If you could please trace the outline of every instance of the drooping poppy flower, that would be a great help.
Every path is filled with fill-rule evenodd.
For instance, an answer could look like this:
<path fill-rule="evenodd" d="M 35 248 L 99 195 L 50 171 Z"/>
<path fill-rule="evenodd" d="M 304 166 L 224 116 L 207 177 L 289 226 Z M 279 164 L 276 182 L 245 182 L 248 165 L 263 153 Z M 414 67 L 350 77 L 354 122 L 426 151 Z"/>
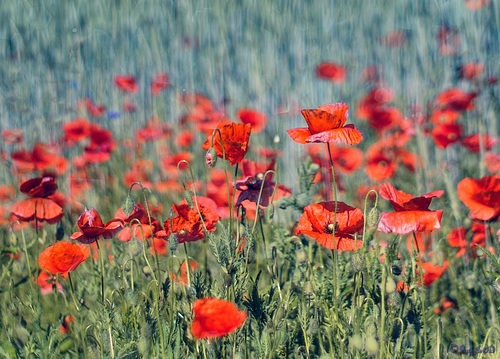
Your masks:
<path fill-rule="evenodd" d="M 195 203 L 194 208 L 190 208 L 186 200 L 182 200 L 179 205 L 173 204 L 172 209 L 178 215 L 166 220 L 164 223 L 164 230 L 157 232 L 158 236 L 168 239 L 172 232 L 176 235 L 179 244 L 200 240 L 204 238 L 204 230 L 202 221 L 200 217 Z M 208 198 L 197 196 L 196 198 L 200 212 L 206 227 L 207 231 L 211 232 L 216 230 L 215 224 L 219 221 L 220 217 L 215 212 L 216 206 L 215 202 Z"/>
<path fill-rule="evenodd" d="M 224 147 L 225 159 L 230 161 L 230 165 L 232 166 L 241 161 L 244 157 L 248 149 L 248 144 L 250 135 L 252 128 L 251 124 L 221 123 L 217 126 L 221 133 L 220 137 L 217 131 L 213 139 L 213 145 L 212 142 L 212 136 L 209 137 L 203 145 L 203 149 L 208 150 L 213 146 L 219 158 L 223 158 L 224 156 L 223 150 L 220 138 L 221 136 Z"/>
<path fill-rule="evenodd" d="M 460 79 L 473 80 L 477 79 L 483 73 L 485 68 L 484 64 L 475 62 L 471 62 L 463 65 L 458 69 L 458 74 Z"/>
<path fill-rule="evenodd" d="M 431 231 L 441 228 L 441 224 L 442 210 L 431 211 L 428 208 L 433 198 L 438 198 L 445 192 L 441 190 L 436 191 L 417 197 L 415 197 L 402 191 L 396 190 L 391 183 L 384 183 L 379 186 L 379 194 L 390 202 L 395 211 L 391 213 L 382 213 L 377 230 L 386 233 L 408 234 L 412 232 Z"/>
<path fill-rule="evenodd" d="M 317 65 L 316 70 L 316 74 L 318 78 L 325 79 L 330 81 L 334 83 L 341 83 L 345 81 L 347 76 L 347 69 L 343 66 L 339 64 L 330 62 L 324 62 Z"/>
<path fill-rule="evenodd" d="M 240 312 L 236 306 L 232 303 L 221 299 L 213 298 L 204 298 L 202 299 L 198 299 L 193 305 L 194 319 L 191 328 L 191 332 L 196 339 L 205 339 L 225 336 L 239 328 L 245 321 L 248 315 L 243 311 Z"/>
<path fill-rule="evenodd" d="M 236 181 L 233 185 L 237 190 L 241 191 L 237 199 L 235 206 L 238 207 L 242 202 L 247 200 L 251 202 L 257 203 L 261 187 L 263 186 L 260 201 L 260 206 L 265 207 L 269 206 L 269 201 L 274 189 L 274 183 L 271 182 L 272 178 L 272 173 L 267 175 L 264 179 L 264 174 L 269 170 L 273 170 L 275 162 L 274 159 L 268 165 L 264 164 L 258 164 L 252 161 L 246 159 L 241 162 L 241 166 L 244 178 L 244 179 Z"/>
<path fill-rule="evenodd" d="M 481 139 L 484 150 L 488 151 L 492 148 L 498 143 L 498 139 L 489 135 L 485 133 L 481 138 L 480 134 L 474 134 L 466 137 L 461 140 L 461 144 L 465 147 L 471 152 L 476 153 L 480 152 L 480 143 Z"/>
<path fill-rule="evenodd" d="M 483 177 L 481 179 L 465 178 L 457 184 L 457 188 L 458 198 L 468 207 L 472 214 L 473 218 L 486 221 L 496 219 L 500 214 L 500 176 L 492 175 Z"/>
<path fill-rule="evenodd" d="M 22 221 L 28 222 L 37 219 L 40 223 L 45 221 L 50 224 L 54 224 L 61 220 L 63 213 L 62 208 L 51 199 L 45 197 L 47 197 L 54 194 L 57 189 L 57 185 L 52 177 L 41 177 L 29 180 L 21 184 L 20 189 L 21 191 L 31 197 L 31 198 L 19 201 L 11 205 L 10 212 Z"/>
<path fill-rule="evenodd" d="M 134 93 L 138 92 L 139 88 L 139 87 L 134 76 L 126 75 L 119 75 L 115 76 L 114 81 L 115 85 L 121 90 L 127 93 Z"/>
<path fill-rule="evenodd" d="M 154 96 L 158 96 L 162 90 L 164 90 L 170 86 L 171 86 L 170 80 L 168 74 L 164 72 L 163 72 L 156 75 L 151 84 L 151 92 Z"/>
<path fill-rule="evenodd" d="M 92 207 L 89 211 L 86 207 L 84 213 L 78 218 L 77 224 L 80 230 L 79 232 L 75 232 L 70 238 L 85 244 L 89 244 L 98 240 L 101 236 L 106 239 L 113 238 L 117 233 L 123 229 L 124 225 L 124 221 L 121 219 L 114 219 L 104 224 L 98 212 Z"/>
<path fill-rule="evenodd" d="M 247 124 L 251 124 L 253 133 L 258 133 L 262 131 L 266 127 L 267 123 L 267 116 L 265 113 L 257 111 L 252 109 L 246 108 L 241 108 L 236 111 L 236 116 L 242 123 Z"/>
<path fill-rule="evenodd" d="M 315 109 L 301 111 L 308 125 L 308 128 L 299 128 L 287 130 L 288 133 L 294 141 L 301 144 L 312 143 L 344 143 L 354 145 L 362 141 L 363 137 L 361 133 L 357 130 L 355 126 L 350 124 L 344 126 L 348 116 L 348 105 L 341 103 L 329 104 L 321 106 Z"/>
<path fill-rule="evenodd" d="M 350 206 L 342 202 L 337 202 L 337 206 L 336 223 L 334 223 L 335 202 L 323 202 L 310 205 L 304 208 L 304 212 L 296 228 L 296 234 L 305 234 L 317 240 L 322 245 L 330 249 L 338 249 L 344 251 L 352 251 L 362 246 L 361 240 L 357 240 L 357 248 L 355 244 L 354 234 L 359 232 L 363 227 L 363 215 L 361 210 Z M 333 237 L 334 230 L 335 232 L 335 244 Z"/>
<path fill-rule="evenodd" d="M 66 275 L 68 272 L 73 271 L 84 261 L 89 257 L 90 251 L 89 247 L 83 244 L 76 244 L 66 241 L 60 241 L 44 250 L 40 255 L 39 259 L 40 267 L 50 273 L 54 274 Z"/>

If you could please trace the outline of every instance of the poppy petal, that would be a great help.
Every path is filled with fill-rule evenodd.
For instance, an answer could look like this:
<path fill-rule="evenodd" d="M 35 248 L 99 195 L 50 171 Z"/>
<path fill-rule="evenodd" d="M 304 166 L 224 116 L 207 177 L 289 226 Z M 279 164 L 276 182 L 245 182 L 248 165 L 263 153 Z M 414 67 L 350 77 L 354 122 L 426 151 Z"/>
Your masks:
<path fill-rule="evenodd" d="M 102 234 L 103 238 L 108 239 L 115 237 L 116 234 L 123 229 L 124 225 L 124 221 L 120 219 L 115 219 L 106 223 L 104 227 L 104 231 Z"/>
<path fill-rule="evenodd" d="M 429 231 L 437 230 L 441 228 L 441 224 L 440 224 L 443 211 L 441 209 L 436 211 L 409 211 L 386 213 L 382 213 L 378 227 L 378 231 L 386 233 L 408 234 L 412 232 Z"/>
<path fill-rule="evenodd" d="M 294 129 L 286 130 L 292 139 L 294 141 L 301 144 L 307 144 L 306 140 L 310 135 L 311 137 L 311 133 L 308 128 L 298 128 Z"/>
<path fill-rule="evenodd" d="M 355 125 L 347 125 L 343 127 L 314 134 L 310 136 L 306 139 L 306 143 L 344 143 L 352 145 L 358 144 L 362 141 L 363 137 L 360 131 L 356 129 Z"/>

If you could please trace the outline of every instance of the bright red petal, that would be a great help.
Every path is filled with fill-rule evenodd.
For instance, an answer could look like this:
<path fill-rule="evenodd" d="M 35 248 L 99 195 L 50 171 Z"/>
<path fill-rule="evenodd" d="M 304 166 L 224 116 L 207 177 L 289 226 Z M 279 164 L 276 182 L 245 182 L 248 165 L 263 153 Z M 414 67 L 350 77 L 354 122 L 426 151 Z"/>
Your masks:
<path fill-rule="evenodd" d="M 386 233 L 408 234 L 412 232 L 429 231 L 437 230 L 441 228 L 441 224 L 440 224 L 443 211 L 441 209 L 436 211 L 409 211 L 386 213 L 382 213 L 378 227 L 378 231 Z"/>
<path fill-rule="evenodd" d="M 308 137 L 306 140 L 306 143 L 344 143 L 348 144 L 353 145 L 357 144 L 361 142 L 363 138 L 362 134 L 356 128 L 354 125 L 346 125 L 346 126 L 339 128 L 318 133 Z"/>

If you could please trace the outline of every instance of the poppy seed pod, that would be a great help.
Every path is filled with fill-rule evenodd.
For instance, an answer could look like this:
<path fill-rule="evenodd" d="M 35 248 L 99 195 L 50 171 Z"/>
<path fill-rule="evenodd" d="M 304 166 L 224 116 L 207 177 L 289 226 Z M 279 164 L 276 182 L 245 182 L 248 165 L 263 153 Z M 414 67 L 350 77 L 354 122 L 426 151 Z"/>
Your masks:
<path fill-rule="evenodd" d="M 365 262 L 363 258 L 360 253 L 356 252 L 352 255 L 351 260 L 351 264 L 355 272 L 362 272 L 365 266 Z"/>
<path fill-rule="evenodd" d="M 211 148 L 207 151 L 206 158 L 205 156 L 207 165 L 211 168 L 215 167 L 217 160 L 217 154 L 215 149 L 213 148 L 215 147 L 209 147 Z"/>

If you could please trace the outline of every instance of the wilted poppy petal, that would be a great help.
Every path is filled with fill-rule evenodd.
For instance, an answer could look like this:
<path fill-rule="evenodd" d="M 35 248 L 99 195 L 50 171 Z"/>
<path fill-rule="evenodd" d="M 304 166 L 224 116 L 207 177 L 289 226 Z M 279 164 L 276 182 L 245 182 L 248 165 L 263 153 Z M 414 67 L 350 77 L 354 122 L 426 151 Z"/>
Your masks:
<path fill-rule="evenodd" d="M 354 125 L 346 125 L 346 126 L 336 129 L 326 131 L 314 134 L 306 139 L 306 143 L 344 143 L 348 144 L 353 145 L 357 144 L 361 142 L 363 138 L 362 134 L 356 128 Z"/>
<path fill-rule="evenodd" d="M 441 224 L 440 224 L 443 211 L 441 209 L 436 211 L 407 211 L 387 213 L 382 213 L 378 227 L 378 231 L 386 233 L 408 234 L 412 232 L 429 231 L 437 230 L 441 228 Z"/>

